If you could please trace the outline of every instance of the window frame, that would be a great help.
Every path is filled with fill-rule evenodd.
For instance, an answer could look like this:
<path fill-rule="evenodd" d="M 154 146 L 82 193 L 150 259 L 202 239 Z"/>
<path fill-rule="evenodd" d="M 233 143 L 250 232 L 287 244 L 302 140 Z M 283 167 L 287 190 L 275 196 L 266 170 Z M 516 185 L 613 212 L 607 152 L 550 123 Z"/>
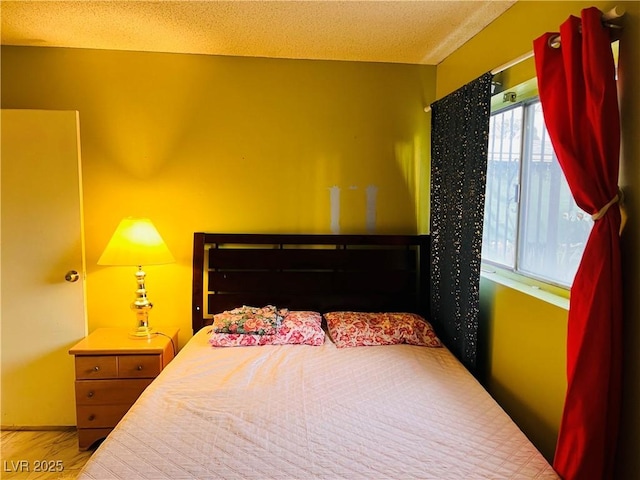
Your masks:
<path fill-rule="evenodd" d="M 523 200 L 523 180 L 525 165 L 524 165 L 527 129 L 531 129 L 528 117 L 528 107 L 540 102 L 537 88 L 537 79 L 534 78 L 518 86 L 500 91 L 492 96 L 490 114 L 492 116 L 506 112 L 512 109 L 523 107 L 520 140 L 520 158 L 518 168 L 518 186 L 517 219 L 514 240 L 515 251 L 512 266 L 482 257 L 481 262 L 481 272 L 495 274 L 523 284 L 534 290 L 540 290 L 547 291 L 564 298 L 569 298 L 571 286 L 540 275 L 521 269 L 519 255 L 522 249 L 521 238 L 523 226 L 522 224 L 525 206 Z M 507 93 L 515 93 L 517 100 L 512 101 Z"/>

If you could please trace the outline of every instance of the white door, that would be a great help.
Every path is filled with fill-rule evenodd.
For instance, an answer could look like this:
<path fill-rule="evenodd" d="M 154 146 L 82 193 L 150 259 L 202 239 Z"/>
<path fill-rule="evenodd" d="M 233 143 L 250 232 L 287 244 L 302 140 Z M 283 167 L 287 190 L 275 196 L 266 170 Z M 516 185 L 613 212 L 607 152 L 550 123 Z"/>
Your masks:
<path fill-rule="evenodd" d="M 52 426 L 75 425 L 74 362 L 67 350 L 86 334 L 84 251 L 82 225 L 79 124 L 77 111 L 1 110 L 1 228 L 0 232 L 1 372 L 1 423 L 2 427 L 21 426 Z"/>

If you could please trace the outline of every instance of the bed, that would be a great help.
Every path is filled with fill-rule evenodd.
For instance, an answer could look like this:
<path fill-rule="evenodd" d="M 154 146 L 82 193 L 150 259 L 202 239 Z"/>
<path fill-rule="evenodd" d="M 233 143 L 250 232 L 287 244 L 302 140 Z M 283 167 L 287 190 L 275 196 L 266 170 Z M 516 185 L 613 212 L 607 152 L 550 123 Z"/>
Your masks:
<path fill-rule="evenodd" d="M 380 235 L 279 235 L 198 233 L 194 234 L 192 338 L 147 389 L 88 461 L 79 479 L 517 479 L 559 478 L 544 458 L 478 382 L 440 342 L 424 318 L 428 319 L 428 236 Z M 262 323 L 245 313 L 260 311 Z M 365 325 L 355 337 L 351 327 Z M 305 325 L 301 334 L 294 325 Z"/>

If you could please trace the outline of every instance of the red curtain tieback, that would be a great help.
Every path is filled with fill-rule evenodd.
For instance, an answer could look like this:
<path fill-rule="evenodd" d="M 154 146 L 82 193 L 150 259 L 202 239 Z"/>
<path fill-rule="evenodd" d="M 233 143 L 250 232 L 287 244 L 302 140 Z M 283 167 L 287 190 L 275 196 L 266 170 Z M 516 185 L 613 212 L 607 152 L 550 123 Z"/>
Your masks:
<path fill-rule="evenodd" d="M 611 206 L 619 201 L 620 197 L 617 193 L 614 198 L 611 200 L 595 214 L 591 215 L 592 220 L 596 221 L 603 217 Z"/>
<path fill-rule="evenodd" d="M 621 214 L 621 220 L 620 229 L 619 233 L 621 234 L 624 228 L 627 219 L 626 210 L 624 207 L 624 195 L 622 190 L 618 187 L 618 193 L 604 206 L 596 213 L 591 216 L 592 220 L 596 221 L 602 218 L 606 213 L 610 207 L 616 203 L 619 203 L 619 206 Z"/>

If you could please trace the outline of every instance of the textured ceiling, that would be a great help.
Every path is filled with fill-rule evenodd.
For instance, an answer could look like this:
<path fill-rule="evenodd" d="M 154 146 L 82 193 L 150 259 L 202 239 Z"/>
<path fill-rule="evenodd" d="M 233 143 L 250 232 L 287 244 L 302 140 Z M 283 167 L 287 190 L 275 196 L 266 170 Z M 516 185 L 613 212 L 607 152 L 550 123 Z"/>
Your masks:
<path fill-rule="evenodd" d="M 102 1 L 10 1 L 0 1 L 1 37 L 3 45 L 47 46 L 280 58 L 344 60 L 420 64 L 437 64 L 508 9 L 515 1 L 474 0 L 470 1 L 419 0 L 405 1 Z"/>

